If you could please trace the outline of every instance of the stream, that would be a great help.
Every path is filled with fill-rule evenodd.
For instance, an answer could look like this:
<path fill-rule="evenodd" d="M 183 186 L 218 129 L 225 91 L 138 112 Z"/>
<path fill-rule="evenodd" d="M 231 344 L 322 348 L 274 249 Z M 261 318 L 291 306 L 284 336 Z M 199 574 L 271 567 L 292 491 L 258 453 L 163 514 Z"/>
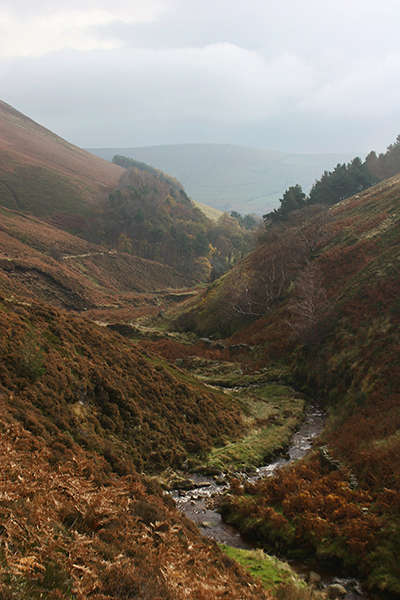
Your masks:
<path fill-rule="evenodd" d="M 176 503 L 178 509 L 196 524 L 201 529 L 204 536 L 211 538 L 218 543 L 249 550 L 254 549 L 253 545 L 246 541 L 236 529 L 224 522 L 214 506 L 213 499 L 228 489 L 228 484 L 224 479 L 194 474 L 190 476 L 196 487 L 190 491 L 176 490 L 170 492 Z M 249 480 L 253 481 L 261 477 L 272 476 L 277 469 L 305 456 L 312 447 L 314 438 L 322 432 L 325 421 L 325 414 L 316 404 L 310 403 L 306 407 L 305 418 L 299 429 L 292 438 L 288 452 L 285 457 L 279 457 L 269 464 L 259 468 L 254 475 L 237 474 Z M 288 561 L 291 567 L 296 571 L 298 575 L 305 579 L 313 572 L 318 574 L 322 587 L 338 583 L 347 589 L 346 600 L 368 600 L 372 597 L 364 590 L 360 582 L 353 578 L 347 578 L 337 573 L 323 571 L 315 562 Z"/>

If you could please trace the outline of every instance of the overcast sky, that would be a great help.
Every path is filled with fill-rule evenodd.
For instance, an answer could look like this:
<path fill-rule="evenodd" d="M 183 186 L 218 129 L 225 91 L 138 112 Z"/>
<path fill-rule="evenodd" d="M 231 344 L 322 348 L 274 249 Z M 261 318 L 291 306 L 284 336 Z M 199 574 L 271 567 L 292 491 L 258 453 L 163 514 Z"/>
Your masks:
<path fill-rule="evenodd" d="M 0 98 L 56 133 L 81 147 L 129 147 L 162 144 L 211 142 L 238 144 L 292 152 L 353 152 L 384 151 L 400 132 L 400 0 L 188 0 L 0 0 Z"/>

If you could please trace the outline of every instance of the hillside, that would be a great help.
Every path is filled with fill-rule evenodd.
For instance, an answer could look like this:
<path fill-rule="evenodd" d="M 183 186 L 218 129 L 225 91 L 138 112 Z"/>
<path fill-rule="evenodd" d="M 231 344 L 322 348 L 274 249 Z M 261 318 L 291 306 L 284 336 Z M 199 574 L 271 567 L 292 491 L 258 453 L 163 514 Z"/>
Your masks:
<path fill-rule="evenodd" d="M 224 507 L 227 520 L 267 547 L 274 546 L 294 555 L 313 555 L 329 564 L 343 564 L 345 568 L 366 578 L 373 590 L 400 593 L 400 574 L 396 557 L 399 551 L 400 461 L 399 417 L 400 383 L 400 278 L 400 176 L 395 176 L 326 210 L 309 208 L 293 215 L 289 224 L 268 228 L 257 250 L 206 291 L 200 301 L 177 319 L 179 327 L 206 335 L 219 330 L 221 337 L 230 336 L 229 343 L 253 347 L 243 358 L 248 368 L 252 362 L 254 369 L 273 368 L 287 382 L 323 403 L 330 415 L 326 431 L 315 452 L 305 464 L 300 463 L 271 482 L 234 488 L 238 497 Z M 271 525 L 260 532 L 260 518 L 268 518 Z"/>
<path fill-rule="evenodd" d="M 123 170 L 119 167 L 92 155 L 88 152 L 74 146 L 38 124 L 5 103 L 0 101 L 0 204 L 8 208 L 27 212 L 40 217 L 48 217 L 64 215 L 73 215 L 76 219 L 71 221 L 70 229 L 81 229 L 83 219 L 93 216 L 94 200 L 109 191 L 115 186 Z"/>
<path fill-rule="evenodd" d="M 168 266 L 116 251 L 111 252 L 102 247 L 88 242 L 32 217 L 4 208 L 0 208 L 0 275 L 0 289 L 4 292 L 16 294 L 34 300 L 46 302 L 56 307 L 76 311 L 88 311 L 92 318 L 107 309 L 108 316 L 125 309 L 132 318 L 140 306 L 142 312 L 146 306 L 157 306 L 154 296 L 155 292 L 182 288 L 188 283 L 182 276 Z"/>
<path fill-rule="evenodd" d="M 215 598 L 228 596 L 234 600 L 270 597 L 259 584 L 177 512 L 173 501 L 163 493 L 157 478 L 162 470 L 182 469 L 187 459 L 203 457 L 213 448 L 238 439 L 248 428 L 241 406 L 228 395 L 213 389 L 149 351 L 144 351 L 106 325 L 131 321 L 140 315 L 157 313 L 188 296 L 187 279 L 169 266 L 122 251 L 95 244 L 64 230 L 89 231 L 99 240 L 99 193 L 108 198 L 124 170 L 80 151 L 7 106 L 1 104 L 0 268 L 0 484 L 0 597 L 6 599 L 93 600 Z"/>
<path fill-rule="evenodd" d="M 168 496 L 164 496 L 156 482 L 139 474 L 144 467 L 148 471 L 183 462 L 188 452 L 199 452 L 226 436 L 238 435 L 242 427 L 238 410 L 222 393 L 208 391 L 176 370 L 164 366 L 153 356 L 147 356 L 121 337 L 91 323 L 37 303 L 0 296 L 0 406 L 1 497 L 0 516 L 1 562 L 0 567 L 0 594 L 3 599 L 66 598 L 107 600 L 135 598 L 157 599 L 203 598 L 209 600 L 227 595 L 231 598 L 267 598 L 260 586 L 235 564 L 227 560 L 215 544 L 202 539 L 194 526 L 180 517 Z"/>
<path fill-rule="evenodd" d="M 225 144 L 192 144 L 133 148 L 91 148 L 90 152 L 110 161 L 115 155 L 124 155 L 149 164 L 170 174 L 180 180 L 191 198 L 206 205 L 229 213 L 233 210 L 243 214 L 252 213 L 262 215 L 278 206 L 280 197 L 289 186 L 299 183 L 307 191 L 324 170 L 331 169 L 339 162 L 350 160 L 354 156 L 346 155 L 306 155 L 277 152 L 248 147 Z"/>
<path fill-rule="evenodd" d="M 272 597 L 210 540 L 206 541 L 161 488 L 196 484 L 188 479 L 194 469 L 230 481 L 230 493 L 217 499 L 225 519 L 262 547 L 294 558 L 315 559 L 323 568 L 337 567 L 368 582 L 372 592 L 400 594 L 399 552 L 400 526 L 399 351 L 400 175 L 330 207 L 309 206 L 261 232 L 256 249 L 245 257 L 250 243 L 242 220 L 224 215 L 215 224 L 196 209 L 176 179 L 143 164 L 116 171 L 102 171 L 103 163 L 66 143 L 5 105 L 0 206 L 0 476 L 0 596 L 6 600 L 40 598 L 51 600 L 183 599 L 260 599 Z M 328 413 L 327 429 L 306 458 L 276 475 L 251 484 L 245 477 L 276 456 L 283 457 L 310 396 L 322 402 Z M 316 592 L 293 585 L 289 590 L 271 587 L 276 598 L 317 599 Z M 206 288 L 191 289 L 186 286 L 209 277 L 215 258 L 225 274 Z M 72 188 L 59 187 L 53 173 L 63 178 Z M 83 231 L 92 242 L 64 231 Z M 78 170 L 88 160 L 85 172 Z"/>
<path fill-rule="evenodd" d="M 117 189 L 102 202 L 97 231 L 100 238 L 108 247 L 121 250 L 131 254 L 168 264 L 196 283 L 204 282 L 224 272 L 235 262 L 246 254 L 253 245 L 254 238 L 253 231 L 258 225 L 254 217 L 248 216 L 246 222 L 240 215 L 230 216 L 225 213 L 221 215 L 217 221 L 209 219 L 189 198 L 179 182 L 169 175 L 145 163 L 117 155 L 113 160 L 126 169 L 119 180 Z"/>
<path fill-rule="evenodd" d="M 70 144 L 4 103 L 0 103 L 0 206 L 26 215 L 30 215 L 56 227 L 102 245 L 109 250 L 118 250 L 137 259 L 124 258 L 128 266 L 118 268 L 121 280 L 123 270 L 130 270 L 132 263 L 136 265 L 128 279 L 137 271 L 135 291 L 165 287 L 176 287 L 176 281 L 170 284 L 171 269 L 166 268 L 167 277 L 160 266 L 158 270 L 158 284 L 140 283 L 156 274 L 155 261 L 169 266 L 181 273 L 182 281 L 196 283 L 207 280 L 212 272 L 214 277 L 227 269 L 236 259 L 247 251 L 251 244 L 251 233 L 235 219 L 229 221 L 224 214 L 201 205 L 199 209 L 187 196 L 182 186 L 176 179 L 148 165 L 127 160 L 119 166 L 95 156 Z M 100 261 L 101 251 L 98 247 L 96 263 L 113 263 L 116 259 L 108 254 Z M 153 261 L 147 278 L 145 265 L 139 258 Z M 68 254 L 82 254 L 71 249 Z"/>

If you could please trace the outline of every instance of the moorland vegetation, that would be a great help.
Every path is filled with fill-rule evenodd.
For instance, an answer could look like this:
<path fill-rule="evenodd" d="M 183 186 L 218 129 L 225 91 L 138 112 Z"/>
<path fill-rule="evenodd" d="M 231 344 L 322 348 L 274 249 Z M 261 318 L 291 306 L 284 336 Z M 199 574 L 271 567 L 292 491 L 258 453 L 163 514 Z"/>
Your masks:
<path fill-rule="evenodd" d="M 367 579 L 372 589 L 398 594 L 400 590 L 398 563 L 400 472 L 399 420 L 400 376 L 398 359 L 400 314 L 399 293 L 400 237 L 399 201 L 400 177 L 396 176 L 327 209 L 316 206 L 293 212 L 286 222 L 268 226 L 256 250 L 221 279 L 203 292 L 198 302 L 177 318 L 177 326 L 204 335 L 217 331 L 221 337 L 229 336 L 231 344 L 254 348 L 245 360 L 258 370 L 267 365 L 281 366 L 286 382 L 319 400 L 328 410 L 329 418 L 323 440 L 335 463 L 327 465 L 316 449 L 309 459 L 272 479 L 252 485 L 232 485 L 232 496 L 223 506 L 225 517 L 266 548 L 277 547 L 298 556 L 315 555 L 321 563 L 340 564 Z M 357 483 L 354 489 L 351 484 L 353 475 Z"/>
<path fill-rule="evenodd" d="M 267 591 L 182 516 L 157 482 L 163 470 L 196 468 L 249 470 L 277 451 L 284 452 L 289 435 L 298 425 L 307 396 L 319 400 L 329 413 L 326 429 L 307 458 L 278 473 L 276 477 L 249 484 L 232 475 L 231 487 L 220 508 L 225 518 L 263 548 L 340 567 L 363 578 L 374 592 L 397 596 L 400 592 L 399 552 L 400 526 L 399 348 L 400 294 L 400 175 L 387 179 L 336 203 L 308 204 L 271 223 L 259 234 L 257 247 L 245 257 L 245 223 L 234 215 L 211 226 L 171 177 L 137 166 L 125 170 L 118 166 L 94 184 L 102 165 L 86 157 L 94 170 L 90 186 L 79 166 L 85 156 L 8 107 L 1 106 L 4 127 L 0 221 L 0 480 L 0 590 L 3 598 L 92 599 L 191 599 L 292 597 L 287 589 Z M 39 201 L 40 169 L 50 170 L 50 166 L 79 188 L 69 189 L 54 213 L 48 185 Z M 197 291 L 186 289 L 195 279 L 200 282 L 229 268 L 221 277 Z M 27 134 L 26 156 L 17 166 L 18 152 Z M 18 147 L 12 149 L 13 126 Z M 70 161 L 60 167 L 66 151 Z"/>

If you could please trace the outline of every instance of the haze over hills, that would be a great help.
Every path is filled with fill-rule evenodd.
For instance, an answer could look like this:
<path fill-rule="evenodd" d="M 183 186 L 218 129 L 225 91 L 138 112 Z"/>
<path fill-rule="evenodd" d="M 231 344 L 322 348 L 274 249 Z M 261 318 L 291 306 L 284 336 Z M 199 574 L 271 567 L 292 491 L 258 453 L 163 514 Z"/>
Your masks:
<path fill-rule="evenodd" d="M 348 154 L 292 154 L 229 144 L 179 144 L 172 145 L 131 148 L 92 148 L 88 151 L 110 161 L 115 155 L 123 155 L 147 163 L 168 173 L 181 181 L 190 197 L 194 200 L 229 213 L 233 210 L 243 214 L 253 214 L 262 215 L 276 208 L 284 190 L 298 182 L 307 193 L 316 179 L 320 177 L 325 170 L 333 169 L 337 164 L 351 160 L 355 156 Z"/>

